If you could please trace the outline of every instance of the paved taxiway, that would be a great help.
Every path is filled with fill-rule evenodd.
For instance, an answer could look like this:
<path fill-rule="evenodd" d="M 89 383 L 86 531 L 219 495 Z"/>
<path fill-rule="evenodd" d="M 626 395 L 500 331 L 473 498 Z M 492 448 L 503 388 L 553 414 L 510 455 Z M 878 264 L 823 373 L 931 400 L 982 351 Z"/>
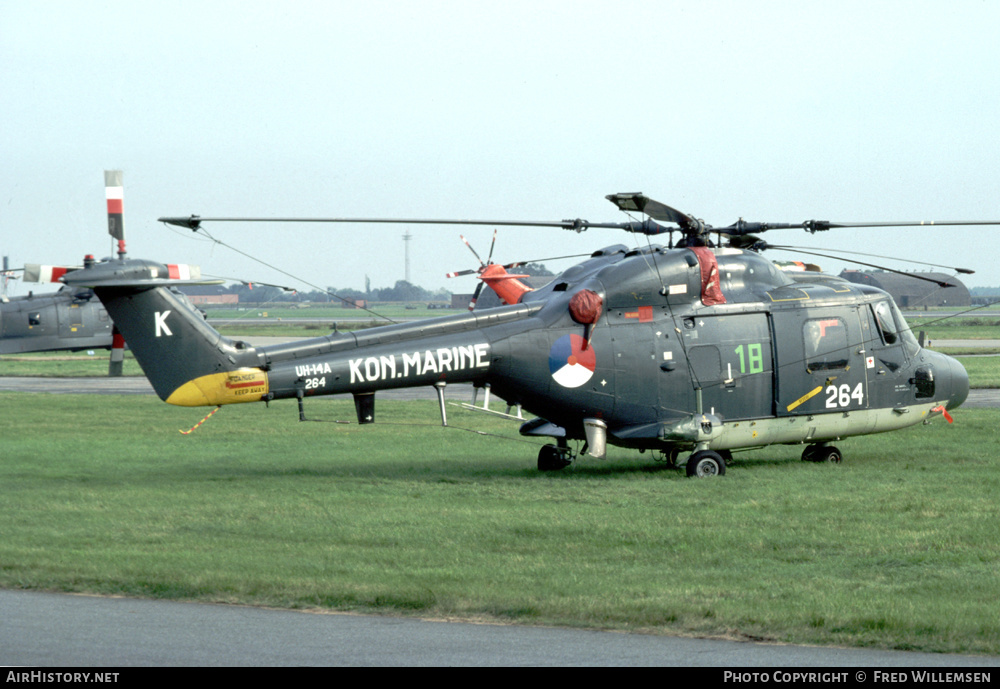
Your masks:
<path fill-rule="evenodd" d="M 996 667 L 1000 658 L 853 649 L 806 647 L 576 630 L 431 621 L 407 618 L 301 612 L 247 607 L 0 590 L 0 665 L 57 667 L 224 666 L 595 666 L 828 667 Z"/>

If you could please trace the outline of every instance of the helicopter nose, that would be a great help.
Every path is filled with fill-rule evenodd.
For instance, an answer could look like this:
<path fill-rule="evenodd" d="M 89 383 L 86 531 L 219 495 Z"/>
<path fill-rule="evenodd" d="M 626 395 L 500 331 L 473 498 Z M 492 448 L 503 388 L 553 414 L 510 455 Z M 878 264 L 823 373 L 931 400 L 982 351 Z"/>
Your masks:
<path fill-rule="evenodd" d="M 946 384 L 943 391 L 948 396 L 945 401 L 946 409 L 951 410 L 960 406 L 967 398 L 969 390 L 969 382 L 968 373 L 958 360 L 951 357 L 946 357 L 945 365 L 941 367 L 946 370 L 945 378 Z"/>

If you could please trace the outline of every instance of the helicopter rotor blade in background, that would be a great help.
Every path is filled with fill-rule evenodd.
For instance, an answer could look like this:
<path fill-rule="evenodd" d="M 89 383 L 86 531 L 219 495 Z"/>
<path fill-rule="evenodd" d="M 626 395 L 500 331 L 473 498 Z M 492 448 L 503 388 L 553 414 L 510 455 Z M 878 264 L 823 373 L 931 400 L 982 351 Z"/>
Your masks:
<path fill-rule="evenodd" d="M 469 249 L 475 256 L 478 261 L 479 261 L 481 266 L 485 265 L 479 255 L 471 245 L 469 241 L 463 236 L 465 235 L 460 235 L 460 237 L 465 244 Z"/>
<path fill-rule="evenodd" d="M 463 276 L 477 274 L 480 272 L 480 269 L 469 269 L 465 270 L 448 273 L 446 273 L 445 278 L 450 278 Z"/>
<path fill-rule="evenodd" d="M 497 236 L 497 231 L 495 228 L 494 231 L 491 243 L 490 250 L 488 255 L 487 264 L 488 265 L 492 263 L 492 255 L 495 247 Z"/>
<path fill-rule="evenodd" d="M 794 249 L 773 245 L 765 245 L 766 248 L 795 251 L 797 253 L 816 256 L 853 263 L 905 276 L 935 284 L 942 288 L 955 286 L 953 284 L 932 278 L 919 275 L 875 264 L 864 262 L 849 258 L 800 249 Z"/>
<path fill-rule="evenodd" d="M 468 311 L 473 311 L 484 286 L 486 282 L 480 281 L 477 286 L 475 290 L 468 306 Z"/>
<path fill-rule="evenodd" d="M 949 266 L 911 259 L 907 259 L 873 254 L 835 249 L 829 249 L 817 247 L 799 247 L 767 244 L 764 248 L 792 251 L 825 251 L 843 254 L 853 255 L 871 258 L 876 258 L 930 266 L 954 271 L 960 274 L 975 274 L 974 270 L 965 268 Z"/>

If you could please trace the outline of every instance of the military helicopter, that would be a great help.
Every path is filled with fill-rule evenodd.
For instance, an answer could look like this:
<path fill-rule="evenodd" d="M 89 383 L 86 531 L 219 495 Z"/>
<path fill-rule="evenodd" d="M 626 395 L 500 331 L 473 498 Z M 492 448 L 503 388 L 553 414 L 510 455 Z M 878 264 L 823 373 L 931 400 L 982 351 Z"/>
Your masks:
<path fill-rule="evenodd" d="M 78 351 L 96 349 L 110 349 L 109 376 L 122 375 L 125 340 L 115 327 L 104 306 L 90 288 L 75 286 L 62 280 L 67 274 L 90 267 L 97 262 L 92 255 L 87 255 L 82 266 L 63 266 L 28 264 L 21 270 L 24 282 L 41 283 L 64 283 L 57 292 L 0 299 L 0 354 L 51 351 Z M 123 171 L 105 171 L 105 180 L 109 235 L 117 240 L 118 256 L 116 263 L 125 262 L 126 256 L 123 216 Z M 188 266 L 174 265 L 166 268 L 175 278 L 190 277 Z"/>
<path fill-rule="evenodd" d="M 43 295 L 30 294 L 22 297 L 4 298 L 0 304 L 0 353 L 52 351 L 79 351 L 89 349 L 112 349 L 109 375 L 120 375 L 124 344 L 120 334 L 116 333 L 106 310 L 90 289 L 63 285 L 57 292 Z M 109 234 L 118 240 L 119 260 L 126 256 L 122 218 L 123 188 L 121 171 L 105 171 L 105 178 Z M 23 270 L 24 282 L 57 283 L 67 273 L 80 269 L 80 266 L 58 266 L 35 264 L 27 264 Z M 93 263 L 94 257 L 87 255 L 84 263 Z"/>
<path fill-rule="evenodd" d="M 110 349 L 113 341 L 113 326 L 105 308 L 89 289 L 78 289 L 62 286 L 56 293 L 35 295 L 32 291 L 27 296 L 0 297 L 0 354 L 54 351 L 76 351 L 94 349 Z M 65 269 L 56 267 L 27 265 L 23 270 L 25 281 L 48 281 L 41 278 L 44 273 L 60 276 Z"/>
<path fill-rule="evenodd" d="M 537 416 L 520 427 L 520 434 L 552 438 L 538 453 L 539 470 L 561 470 L 575 458 L 571 440 L 590 456 L 604 458 L 608 444 L 654 452 L 670 463 L 687 451 L 686 471 L 689 476 L 723 475 L 732 451 L 778 444 L 804 444 L 803 460 L 840 462 L 842 454 L 832 443 L 842 438 L 905 428 L 948 413 L 967 399 L 968 377 L 958 360 L 920 347 L 888 293 L 815 272 L 787 273 L 758 252 L 767 246 L 757 235 L 767 230 L 797 228 L 813 232 L 839 227 L 902 226 L 924 223 L 738 223 L 718 229 L 639 193 L 607 196 L 621 211 L 646 214 L 647 220 L 596 224 L 581 219 L 546 222 L 360 219 L 160 218 L 163 222 L 196 230 L 209 221 L 379 222 L 545 226 L 581 231 L 590 228 L 613 228 L 649 235 L 670 234 L 669 247 L 606 246 L 539 289 L 531 289 L 499 264 L 482 263 L 477 275 L 505 304 L 456 315 L 260 347 L 223 337 L 167 289 L 166 267 L 149 261 L 125 260 L 92 265 L 62 277 L 65 284 L 93 290 L 119 326 L 159 397 L 172 405 L 197 406 L 293 399 L 323 395 L 351 393 L 359 424 L 374 422 L 377 390 L 430 385 L 436 388 L 444 422 L 444 388 L 451 383 L 472 383 Z"/>

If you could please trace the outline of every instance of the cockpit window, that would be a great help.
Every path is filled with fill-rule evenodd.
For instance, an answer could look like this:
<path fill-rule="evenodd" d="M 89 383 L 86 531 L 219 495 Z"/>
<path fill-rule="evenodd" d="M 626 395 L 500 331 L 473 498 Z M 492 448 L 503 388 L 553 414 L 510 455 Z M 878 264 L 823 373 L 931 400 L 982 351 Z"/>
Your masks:
<path fill-rule="evenodd" d="M 920 346 L 916 338 L 899 309 L 893 302 L 890 302 L 891 310 L 895 318 L 899 335 L 899 339 L 903 342 L 904 348 L 909 356 L 914 356 L 920 351 Z"/>
<path fill-rule="evenodd" d="M 883 341 L 887 345 L 902 344 L 908 356 L 914 356 L 920 349 L 919 344 L 902 315 L 894 303 L 889 301 L 882 301 L 872 305 L 876 323 Z"/>
<path fill-rule="evenodd" d="M 889 302 L 879 302 L 874 305 L 875 320 L 884 343 L 889 345 L 897 343 L 898 338 L 897 328 L 894 321 L 893 316 Z"/>

